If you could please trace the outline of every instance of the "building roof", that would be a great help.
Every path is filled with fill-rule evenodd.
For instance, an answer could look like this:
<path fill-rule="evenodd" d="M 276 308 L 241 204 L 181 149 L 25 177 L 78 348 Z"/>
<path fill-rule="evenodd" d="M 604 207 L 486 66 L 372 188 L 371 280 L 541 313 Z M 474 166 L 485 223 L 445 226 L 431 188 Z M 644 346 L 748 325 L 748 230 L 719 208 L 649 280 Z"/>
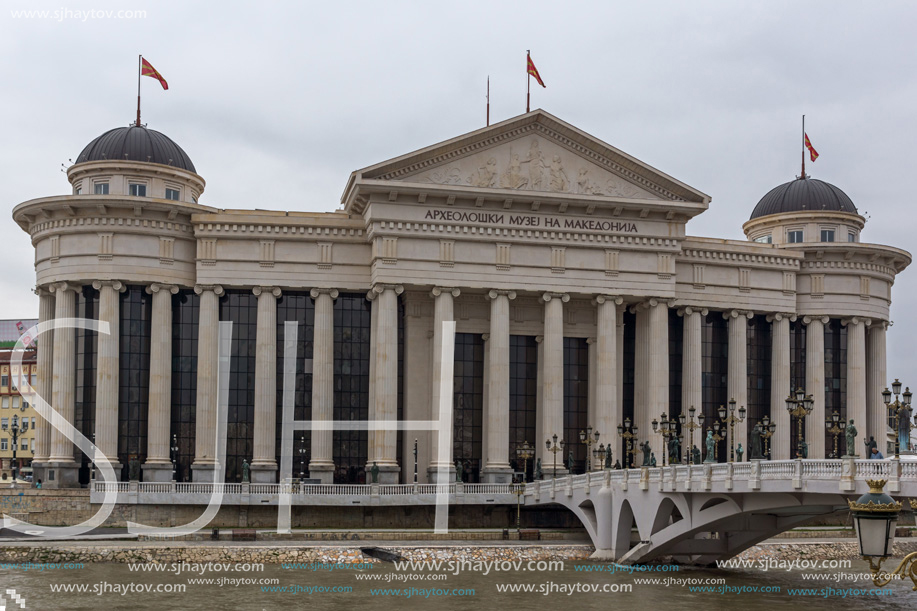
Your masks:
<path fill-rule="evenodd" d="M 181 147 L 168 137 L 161 133 L 143 126 L 131 125 L 110 130 L 91 141 L 82 151 L 76 159 L 76 164 L 94 161 L 113 160 L 123 160 L 163 164 L 196 173 L 195 167 L 189 157 Z"/>
<path fill-rule="evenodd" d="M 858 214 L 857 210 L 851 199 L 839 188 L 829 183 L 808 177 L 782 184 L 772 189 L 759 201 L 751 215 L 750 220 L 769 215 L 794 212 L 815 211 L 844 212 Z"/>

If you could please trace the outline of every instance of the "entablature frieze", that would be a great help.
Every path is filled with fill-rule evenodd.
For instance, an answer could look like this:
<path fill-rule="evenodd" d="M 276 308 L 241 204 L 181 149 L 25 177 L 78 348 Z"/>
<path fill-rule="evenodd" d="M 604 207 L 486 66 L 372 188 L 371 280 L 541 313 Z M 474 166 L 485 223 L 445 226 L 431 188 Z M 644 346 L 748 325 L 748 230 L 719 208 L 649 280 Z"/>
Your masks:
<path fill-rule="evenodd" d="M 122 231 L 126 233 L 145 232 L 155 232 L 154 235 L 160 235 L 164 232 L 175 233 L 186 239 L 194 239 L 191 224 L 165 219 L 151 219 L 138 216 L 134 217 L 126 216 L 99 216 L 77 216 L 66 218 L 56 218 L 43 221 L 39 220 L 31 224 L 29 230 L 30 236 L 34 239 L 45 233 L 78 233 L 82 231 L 95 231 L 101 229 Z"/>
<path fill-rule="evenodd" d="M 772 254 L 761 254 L 723 250 L 712 250 L 684 247 L 675 262 L 694 263 L 710 262 L 714 264 L 727 265 L 745 265 L 770 269 L 777 268 L 796 271 L 800 269 L 801 257 L 776 256 Z M 748 247 L 746 243 L 741 247 Z"/>

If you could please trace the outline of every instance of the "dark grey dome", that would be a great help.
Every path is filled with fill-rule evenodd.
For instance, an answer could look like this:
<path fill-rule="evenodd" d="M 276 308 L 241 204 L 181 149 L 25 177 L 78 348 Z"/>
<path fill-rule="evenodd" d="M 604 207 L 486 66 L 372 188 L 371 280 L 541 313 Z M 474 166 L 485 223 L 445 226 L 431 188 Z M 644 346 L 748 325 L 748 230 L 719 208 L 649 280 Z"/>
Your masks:
<path fill-rule="evenodd" d="M 154 163 L 166 165 L 196 173 L 194 165 L 182 148 L 164 134 L 142 126 L 131 125 L 110 130 L 93 140 L 84 148 L 75 161 L 76 164 L 93 161 L 112 160 L 123 160 Z"/>
<path fill-rule="evenodd" d="M 769 215 L 794 212 L 809 211 L 819 211 L 842 212 L 857 214 L 857 210 L 852 201 L 844 192 L 834 185 L 819 180 L 806 177 L 802 179 L 797 179 L 778 186 L 771 190 L 759 201 L 751 215 L 750 220 Z"/>

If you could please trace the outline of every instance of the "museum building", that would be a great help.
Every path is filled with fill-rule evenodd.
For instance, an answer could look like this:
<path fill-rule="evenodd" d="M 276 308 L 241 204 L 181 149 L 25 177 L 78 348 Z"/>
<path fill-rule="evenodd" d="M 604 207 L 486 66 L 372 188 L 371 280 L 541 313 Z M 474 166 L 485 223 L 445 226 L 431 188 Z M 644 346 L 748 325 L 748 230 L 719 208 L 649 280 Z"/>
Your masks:
<path fill-rule="evenodd" d="M 453 377 L 453 438 L 449 465 L 438 464 L 436 438 L 428 431 L 323 430 L 293 433 L 293 474 L 332 483 L 363 483 L 375 463 L 381 483 L 413 482 L 415 438 L 420 481 L 433 481 L 437 468 L 461 469 L 465 482 L 504 482 L 536 461 L 519 459 L 523 444 L 533 446 L 545 472 L 561 474 L 586 470 L 591 447 L 580 443 L 580 431 L 592 428 L 621 464 L 632 461 L 618 427 L 629 423 L 661 459 L 665 444 L 651 422 L 696 410 L 706 421 L 684 445 L 698 445 L 708 429 L 722 431 L 717 460 L 726 460 L 735 442 L 747 448 L 749 431 L 766 416 L 776 427 L 766 453 L 775 460 L 796 456 L 798 439 L 784 400 L 798 386 L 814 399 L 803 433 L 810 459 L 863 451 L 865 439 L 886 437 L 886 340 L 892 284 L 912 258 L 905 250 L 861 241 L 865 220 L 848 196 L 836 186 L 805 176 L 777 186 L 751 208 L 744 241 L 688 236 L 686 222 L 709 209 L 710 197 L 545 112 L 537 110 L 350 174 L 338 211 L 322 213 L 221 209 L 200 204 L 206 185 L 187 154 L 170 138 L 145 126 L 116 127 L 90 142 L 67 170 L 72 193 L 30 200 L 15 207 L 12 217 L 32 238 L 42 321 L 79 317 L 108 322 L 114 334 L 62 327 L 39 338 L 36 390 L 115 464 L 117 475 L 127 480 L 130 462 L 140 462 L 142 481 L 212 481 L 218 471 L 215 433 L 220 322 L 232 321 L 225 481 L 240 482 L 243 461 L 250 462 L 252 482 L 277 482 L 280 462 L 285 329 L 296 323 L 294 408 L 296 420 L 432 420 L 438 413 L 444 321 L 455 321 Z M 66 436 L 39 419 L 32 469 L 47 487 L 73 487 L 90 481 L 91 463 Z M 836 412 L 859 429 L 854 449 L 827 433 L 825 423 Z M 748 411 L 734 429 L 717 425 L 717 410 L 731 401 Z M 545 447 L 554 435 L 568 443 L 560 456 Z"/>

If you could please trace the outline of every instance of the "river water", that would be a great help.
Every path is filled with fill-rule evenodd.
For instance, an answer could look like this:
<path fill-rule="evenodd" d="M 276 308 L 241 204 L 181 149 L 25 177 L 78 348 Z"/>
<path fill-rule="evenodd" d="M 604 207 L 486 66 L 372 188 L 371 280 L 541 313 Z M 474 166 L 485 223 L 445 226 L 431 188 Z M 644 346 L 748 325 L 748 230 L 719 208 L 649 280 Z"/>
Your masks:
<path fill-rule="evenodd" d="M 912 592 L 910 581 L 893 583 L 882 592 L 861 574 L 868 572 L 863 562 L 855 559 L 849 569 L 787 570 L 783 568 L 697 569 L 680 567 L 677 571 L 612 572 L 614 566 L 572 560 L 553 570 L 494 568 L 487 574 L 466 565 L 464 572 L 447 566 L 438 571 L 399 570 L 388 562 L 361 569 L 306 565 L 296 568 L 265 564 L 262 571 L 195 565 L 165 565 L 166 572 L 133 570 L 127 564 L 91 564 L 78 568 L 0 568 L 0 594 L 6 598 L 6 609 L 112 611 L 192 610 L 275 611 L 280 609 L 351 610 L 356 608 L 409 609 L 497 609 L 501 610 L 551 608 L 577 610 L 622 608 L 655 611 L 688 609 L 770 611 L 777 608 L 917 610 L 917 592 Z M 530 586 L 532 592 L 506 592 L 507 588 L 523 589 Z M 15 603 L 9 590 L 13 590 L 25 607 Z"/>

